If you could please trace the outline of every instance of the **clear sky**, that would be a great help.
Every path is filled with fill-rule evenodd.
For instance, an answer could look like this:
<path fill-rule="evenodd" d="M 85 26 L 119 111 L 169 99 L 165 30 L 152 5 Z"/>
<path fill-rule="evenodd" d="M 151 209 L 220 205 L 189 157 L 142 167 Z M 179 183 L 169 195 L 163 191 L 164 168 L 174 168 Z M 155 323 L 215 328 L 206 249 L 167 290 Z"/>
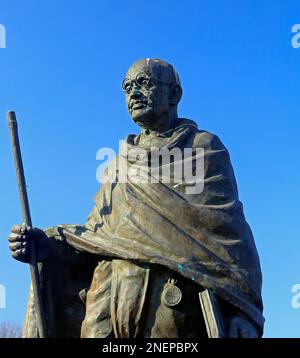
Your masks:
<path fill-rule="evenodd" d="M 179 110 L 180 116 L 195 120 L 199 127 L 218 134 L 230 152 L 238 183 L 241 200 L 244 204 L 247 220 L 252 228 L 260 256 L 264 281 L 263 286 L 265 325 L 265 337 L 300 337 L 300 310 L 291 307 L 292 286 L 300 282 L 300 222 L 299 218 L 300 182 L 299 156 L 300 152 L 300 48 L 296 49 L 291 46 L 292 26 L 300 22 L 300 0 L 225 0 L 211 1 L 193 0 L 109 1 L 9 0 L 0 4 L 0 23 L 6 26 L 7 48 L 0 50 L 0 172 L 0 283 L 6 287 L 7 308 L 0 310 L 0 320 L 14 320 L 21 323 L 24 317 L 29 281 L 29 267 L 10 259 L 6 239 L 12 225 L 22 222 L 5 111 L 15 110 L 18 114 L 22 149 L 33 221 L 34 226 L 42 228 L 61 223 L 83 223 L 92 207 L 92 197 L 98 189 L 96 151 L 103 146 L 117 149 L 118 141 L 130 133 L 137 133 L 138 129 L 132 122 L 127 112 L 120 84 L 128 67 L 139 58 L 158 57 L 173 63 L 181 77 L 184 93 Z"/>

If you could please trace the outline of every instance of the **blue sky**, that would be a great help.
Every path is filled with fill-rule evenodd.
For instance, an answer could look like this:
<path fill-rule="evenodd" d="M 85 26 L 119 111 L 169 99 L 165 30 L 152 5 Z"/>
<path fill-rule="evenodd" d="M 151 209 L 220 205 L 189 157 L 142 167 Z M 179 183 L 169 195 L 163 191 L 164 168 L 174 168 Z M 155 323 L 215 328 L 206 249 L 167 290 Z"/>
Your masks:
<path fill-rule="evenodd" d="M 0 309 L 0 320 L 14 320 L 21 323 L 24 317 L 29 281 L 29 267 L 10 259 L 6 238 L 13 224 L 22 222 L 6 118 L 7 110 L 15 110 L 18 114 L 22 149 L 33 222 L 35 226 L 42 228 L 61 223 L 83 223 L 92 207 L 92 197 L 98 189 L 96 151 L 102 147 L 118 148 L 118 141 L 130 133 L 137 133 L 138 129 L 132 122 L 127 112 L 120 84 L 128 67 L 139 58 L 158 57 L 173 63 L 180 74 L 184 92 L 179 109 L 180 116 L 195 120 L 199 127 L 218 134 L 230 152 L 247 218 L 253 231 L 260 256 L 264 280 L 263 289 L 266 322 L 265 337 L 300 337 L 300 309 L 294 309 L 291 304 L 293 284 L 300 283 L 300 267 L 299 263 L 300 241 L 299 201 L 300 197 L 299 141 L 300 121 L 300 49 L 291 48 L 292 26 L 300 23 L 300 0 L 233 1 L 175 1 L 163 0 L 105 1 L 11 0 L 0 4 L 0 24 L 5 25 L 7 34 L 7 49 L 0 49 L 0 72 L 1 76 L 0 97 L 0 199 L 0 283 L 6 287 L 7 309 Z"/>

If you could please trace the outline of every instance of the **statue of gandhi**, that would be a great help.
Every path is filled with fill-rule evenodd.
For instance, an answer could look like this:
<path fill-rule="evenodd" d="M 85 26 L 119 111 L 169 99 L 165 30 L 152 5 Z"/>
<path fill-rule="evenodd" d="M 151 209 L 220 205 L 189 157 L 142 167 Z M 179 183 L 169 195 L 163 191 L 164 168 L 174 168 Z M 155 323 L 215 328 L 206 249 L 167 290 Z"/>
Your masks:
<path fill-rule="evenodd" d="M 49 337 L 110 337 L 199 338 L 209 336 L 206 325 L 207 313 L 199 300 L 199 294 L 207 291 L 214 295 L 217 312 L 222 321 L 223 337 L 262 337 L 264 324 L 261 290 L 262 279 L 259 260 L 251 230 L 244 217 L 242 204 L 239 200 L 237 186 L 228 151 L 217 136 L 199 128 L 194 121 L 178 117 L 177 107 L 182 95 L 182 89 L 178 75 L 173 66 L 159 59 L 144 59 L 132 64 L 122 84 L 128 110 L 133 120 L 140 128 L 139 135 L 130 135 L 125 139 L 126 151 L 121 150 L 115 160 L 109 164 L 106 172 L 110 179 L 104 182 L 94 198 L 94 206 L 85 225 L 60 225 L 43 230 L 15 224 L 8 239 L 12 256 L 22 262 L 30 262 L 31 242 L 35 239 Z M 172 175 L 175 164 L 185 165 L 192 162 L 192 175 L 177 182 L 151 181 L 121 180 L 119 163 L 125 163 L 130 168 L 148 168 L 150 162 L 148 154 L 153 157 L 161 149 L 170 151 L 178 148 L 182 156 L 173 159 L 169 166 Z M 23 335 L 29 337 L 38 337 L 32 293 L 30 292 Z M 202 149 L 203 170 L 201 179 L 195 167 L 197 152 Z M 144 157 L 127 155 L 129 149 L 133 153 L 145 153 Z M 157 169 L 162 170 L 166 163 L 157 163 Z M 192 190 L 197 184 L 201 183 L 201 190 Z"/>

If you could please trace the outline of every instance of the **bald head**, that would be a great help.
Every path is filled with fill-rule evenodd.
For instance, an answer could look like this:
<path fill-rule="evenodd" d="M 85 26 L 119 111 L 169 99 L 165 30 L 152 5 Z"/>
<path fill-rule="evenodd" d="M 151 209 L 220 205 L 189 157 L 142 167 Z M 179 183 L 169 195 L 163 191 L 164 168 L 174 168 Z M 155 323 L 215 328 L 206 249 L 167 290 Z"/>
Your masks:
<path fill-rule="evenodd" d="M 168 83 L 173 84 L 181 85 L 179 77 L 175 69 L 172 65 L 167 62 L 160 59 L 153 59 L 148 58 L 137 61 L 133 64 L 127 72 L 127 76 L 131 77 L 137 73 L 137 72 L 142 70 L 153 78 L 157 80 L 163 81 Z"/>

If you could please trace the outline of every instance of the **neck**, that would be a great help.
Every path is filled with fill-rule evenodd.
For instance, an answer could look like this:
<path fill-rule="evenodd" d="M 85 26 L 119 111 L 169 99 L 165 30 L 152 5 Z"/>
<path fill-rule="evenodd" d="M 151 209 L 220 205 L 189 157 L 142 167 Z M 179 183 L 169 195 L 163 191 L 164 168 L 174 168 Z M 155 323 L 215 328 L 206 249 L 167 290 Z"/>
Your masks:
<path fill-rule="evenodd" d="M 146 133 L 146 134 L 153 133 L 153 132 L 159 134 L 163 133 L 167 131 L 175 128 L 179 120 L 178 117 L 177 110 L 174 110 L 162 115 L 156 120 L 154 125 L 150 127 L 144 127 L 143 126 L 142 131 Z"/>

